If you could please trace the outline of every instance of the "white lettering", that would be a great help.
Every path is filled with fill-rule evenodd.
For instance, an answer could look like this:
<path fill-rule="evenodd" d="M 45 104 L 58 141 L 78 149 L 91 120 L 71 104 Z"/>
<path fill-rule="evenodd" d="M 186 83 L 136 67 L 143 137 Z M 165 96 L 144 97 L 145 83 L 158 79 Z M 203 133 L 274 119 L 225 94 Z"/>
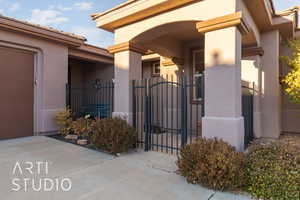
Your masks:
<path fill-rule="evenodd" d="M 25 168 L 30 174 L 33 174 L 33 170 L 32 172 L 33 167 L 33 163 L 31 162 L 25 162 L 26 166 L 27 165 L 29 166 Z"/>
<path fill-rule="evenodd" d="M 16 163 L 13 169 L 13 175 L 17 174 L 16 173 L 17 168 L 19 170 L 19 174 L 22 175 L 22 169 L 19 162 L 16 162 Z"/>
<path fill-rule="evenodd" d="M 24 178 L 24 191 L 26 192 L 27 191 L 28 183 L 26 183 L 30 181 L 30 179 L 28 178 Z"/>
<path fill-rule="evenodd" d="M 72 183 L 70 179 L 69 178 L 65 178 L 63 179 L 62 179 L 61 183 L 61 187 L 64 192 L 66 192 L 70 191 L 72 187 Z M 66 182 L 68 187 L 67 186 L 66 188 L 64 183 Z"/>
<path fill-rule="evenodd" d="M 53 189 L 54 185 L 53 180 L 49 179 L 50 178 L 45 178 L 44 181 L 44 191 L 51 191 Z M 47 187 L 47 183 L 50 183 L 51 185 L 51 187 Z"/>
<path fill-rule="evenodd" d="M 37 192 L 40 191 L 41 191 L 42 185 L 42 179 L 39 179 L 39 183 L 37 184 L 39 184 L 38 189 L 35 184 L 35 180 L 33 178 L 32 180 L 32 189 Z"/>
<path fill-rule="evenodd" d="M 16 185 L 16 188 L 12 188 L 12 191 L 16 191 L 16 192 L 20 190 L 21 188 L 21 187 L 17 182 L 21 181 L 19 180 L 21 179 L 16 178 L 12 180 L 12 183 L 15 187 Z"/>

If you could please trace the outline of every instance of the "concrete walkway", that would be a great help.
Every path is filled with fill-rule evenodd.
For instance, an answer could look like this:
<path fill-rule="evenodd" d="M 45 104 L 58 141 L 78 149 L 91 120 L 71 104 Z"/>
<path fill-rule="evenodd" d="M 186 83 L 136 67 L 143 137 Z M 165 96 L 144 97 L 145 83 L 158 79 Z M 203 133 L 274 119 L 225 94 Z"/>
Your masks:
<path fill-rule="evenodd" d="M 176 169 L 175 161 L 176 157 L 154 152 L 134 152 L 117 158 L 109 155 L 45 137 L 30 137 L 14 140 L 0 141 L 0 200 L 70 200 L 155 200 L 231 200 L 249 200 L 249 197 L 233 195 L 228 193 L 220 193 L 205 189 L 197 185 L 188 184 L 185 179 L 175 173 Z M 55 183 L 54 187 L 51 191 L 33 191 L 32 184 L 38 190 L 40 182 L 43 189 L 45 178 L 49 178 Z M 67 178 L 72 181 L 72 188 L 67 192 L 62 191 L 60 183 Z M 37 162 L 48 162 L 48 168 L 42 163 L 40 169 L 40 173 L 38 173 L 38 164 L 28 170 L 28 164 Z M 68 182 L 63 182 L 64 188 L 68 189 Z M 18 189 L 17 185 L 22 187 L 18 192 L 11 190 Z M 56 183 L 58 183 L 58 191 L 56 191 Z M 28 178 L 27 182 L 23 181 Z M 17 161 L 20 165 L 16 165 Z"/>

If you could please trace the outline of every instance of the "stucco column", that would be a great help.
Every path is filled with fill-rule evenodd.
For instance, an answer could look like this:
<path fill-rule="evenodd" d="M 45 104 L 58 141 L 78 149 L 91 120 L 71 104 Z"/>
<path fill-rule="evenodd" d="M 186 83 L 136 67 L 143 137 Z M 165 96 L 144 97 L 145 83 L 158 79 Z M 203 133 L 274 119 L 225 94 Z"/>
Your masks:
<path fill-rule="evenodd" d="M 234 146 L 240 151 L 244 151 L 244 120 L 242 116 L 241 105 L 241 55 L 242 37 L 238 28 L 234 26 L 205 33 L 205 116 L 203 119 L 203 136 L 207 138 L 211 138 L 215 137 L 220 138 Z"/>
<path fill-rule="evenodd" d="M 262 46 L 265 50 L 264 55 L 261 60 L 262 68 L 262 133 L 261 137 L 272 138 L 277 138 L 280 136 L 281 128 L 281 93 L 279 79 L 280 74 L 279 67 L 279 55 L 280 37 L 278 29 L 270 32 L 264 33 L 262 34 L 261 39 Z"/>
<path fill-rule="evenodd" d="M 262 74 L 261 57 L 262 55 L 258 56 L 255 56 L 254 61 L 255 59 L 255 65 L 257 72 L 257 77 L 254 82 L 254 90 L 253 115 L 254 137 L 256 138 L 260 138 L 262 134 L 262 109 L 261 105 L 262 95 Z"/>
<path fill-rule="evenodd" d="M 119 47 L 122 45 L 115 45 L 114 47 L 110 47 L 109 50 L 110 52 L 114 53 L 115 69 L 115 73 L 114 71 L 115 76 L 114 78 L 115 82 L 114 95 L 114 109 L 113 116 L 121 117 L 125 119 L 130 123 L 132 123 L 132 90 L 131 86 L 132 80 L 137 79 L 142 79 L 142 64 L 141 53 L 139 52 L 128 43 L 121 48 Z"/>

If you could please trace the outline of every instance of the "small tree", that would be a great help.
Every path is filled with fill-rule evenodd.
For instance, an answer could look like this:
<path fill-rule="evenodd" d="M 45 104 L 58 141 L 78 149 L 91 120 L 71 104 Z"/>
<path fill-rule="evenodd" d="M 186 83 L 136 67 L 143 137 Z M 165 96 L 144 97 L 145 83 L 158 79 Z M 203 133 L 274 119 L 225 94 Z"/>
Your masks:
<path fill-rule="evenodd" d="M 290 69 L 290 71 L 282 80 L 283 83 L 286 84 L 285 92 L 289 97 L 292 102 L 300 104 L 300 39 L 292 39 L 294 40 L 290 40 L 287 42 L 287 46 L 292 50 L 292 55 L 290 56 L 282 56 L 281 59 Z"/>

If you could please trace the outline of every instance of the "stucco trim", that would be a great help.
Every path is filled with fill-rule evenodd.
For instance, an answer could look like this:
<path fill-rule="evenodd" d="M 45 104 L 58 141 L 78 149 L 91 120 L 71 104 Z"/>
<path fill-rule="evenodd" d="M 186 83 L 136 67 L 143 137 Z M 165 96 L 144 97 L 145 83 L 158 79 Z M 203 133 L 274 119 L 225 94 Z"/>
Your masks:
<path fill-rule="evenodd" d="M 184 64 L 184 60 L 179 58 L 174 57 L 172 58 L 164 58 L 161 63 L 163 66 L 169 66 L 180 65 L 180 66 Z"/>
<path fill-rule="evenodd" d="M 140 0 L 129 0 L 111 9 L 105 11 L 101 13 L 97 13 L 91 14 L 92 19 L 95 20 L 100 17 L 110 13 L 114 11 L 118 10 L 122 8 L 132 4 Z"/>
<path fill-rule="evenodd" d="M 132 42 L 123 42 L 125 43 L 118 44 L 108 47 L 108 49 L 109 53 L 113 54 L 116 53 L 130 50 L 131 51 L 137 52 L 138 53 L 145 54 L 147 51 L 141 47 L 139 45 Z"/>
<path fill-rule="evenodd" d="M 75 48 L 69 48 L 68 51 L 68 55 L 71 57 L 79 58 L 85 60 L 96 62 L 106 63 L 109 64 L 113 64 L 114 60 L 114 59 L 113 55 L 109 53 L 107 49 L 104 49 L 96 47 L 91 45 L 85 44 L 82 45 L 82 46 Z"/>
<path fill-rule="evenodd" d="M 246 23 L 243 18 L 242 12 L 237 12 L 235 13 L 216 18 L 207 20 L 202 22 L 198 22 L 196 25 L 196 27 L 200 33 L 205 33 L 213 31 L 230 27 L 237 26 L 237 27 L 243 35 L 248 34 L 250 31 L 250 29 Z"/>
<path fill-rule="evenodd" d="M 16 32 L 23 33 L 45 39 L 57 42 L 71 46 L 73 46 L 77 47 L 83 44 L 86 39 L 82 37 L 83 38 L 79 38 L 79 36 L 72 35 L 65 33 L 60 32 L 53 29 L 43 27 L 24 22 L 10 18 L 2 16 L 0 16 L 0 28 L 3 29 Z"/>
<path fill-rule="evenodd" d="M 261 47 L 250 47 L 246 48 L 243 48 L 242 51 L 242 57 L 257 56 L 257 55 L 262 56 L 264 55 L 264 49 Z"/>
<path fill-rule="evenodd" d="M 138 11 L 132 14 L 116 20 L 107 23 L 100 26 L 98 27 L 112 32 L 116 29 L 123 26 L 139 21 L 152 16 L 183 6 L 187 4 L 199 1 L 203 1 L 201 0 L 167 0 L 155 5 L 142 10 L 138 10 Z M 119 11 L 119 9 L 123 8 L 131 4 L 136 2 L 138 0 L 133 0 L 131 1 L 124 3 L 126 4 L 121 4 L 120 6 L 102 13 L 96 14 L 92 14 L 91 16 L 93 20 L 101 20 L 101 17 L 105 17 L 110 14 L 114 12 Z"/>

